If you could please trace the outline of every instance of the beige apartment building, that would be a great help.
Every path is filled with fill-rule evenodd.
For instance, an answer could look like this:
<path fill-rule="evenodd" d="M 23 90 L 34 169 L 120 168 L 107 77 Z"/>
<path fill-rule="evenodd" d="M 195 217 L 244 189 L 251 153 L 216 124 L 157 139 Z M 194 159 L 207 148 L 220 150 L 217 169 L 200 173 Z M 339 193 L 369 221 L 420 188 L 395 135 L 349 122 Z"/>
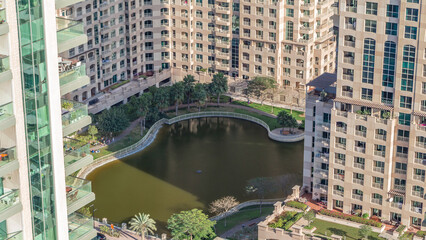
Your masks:
<path fill-rule="evenodd" d="M 426 57 L 425 26 L 421 24 L 426 7 L 417 0 L 396 1 L 354 0 L 340 1 L 340 15 L 339 44 L 336 95 L 332 105 L 330 119 L 323 119 L 315 124 L 330 125 L 327 129 L 315 128 L 315 132 L 320 131 L 319 135 L 325 136 L 329 135 L 329 140 L 325 140 L 329 146 L 321 148 L 319 156 L 324 156 L 323 160 L 317 159 L 315 155 L 313 161 L 325 161 L 322 165 L 311 166 L 311 155 L 315 154 L 309 146 L 313 142 L 306 137 L 305 150 L 304 184 L 306 191 L 313 192 L 317 183 L 322 195 L 313 195 L 313 197 L 326 201 L 328 209 L 334 209 L 349 213 L 367 213 L 393 223 L 398 223 L 424 230 L 426 226 L 424 221 L 426 154 Z M 321 176 L 316 177 L 316 172 L 322 172 Z"/>
<path fill-rule="evenodd" d="M 159 86 L 181 80 L 186 74 L 193 74 L 200 82 L 208 82 L 214 72 L 222 72 L 230 76 L 230 81 L 247 80 L 257 76 L 269 76 L 275 78 L 282 88 L 293 90 L 298 94 L 283 94 L 280 101 L 299 104 L 299 98 L 304 98 L 304 85 L 323 72 L 335 72 L 335 37 L 333 33 L 333 0 L 247 0 L 241 1 L 215 0 L 116 0 L 78 2 L 57 12 L 62 16 L 83 22 L 89 39 L 87 43 L 70 50 L 62 56 L 79 60 L 86 64 L 90 83 L 82 88 L 69 94 L 67 98 L 90 103 L 89 110 L 95 113 L 115 104 L 126 102 L 130 96 L 140 94 L 152 84 Z M 111 87 L 125 80 L 131 80 L 127 89 L 132 90 L 130 94 L 123 90 L 117 90 L 111 93 Z"/>

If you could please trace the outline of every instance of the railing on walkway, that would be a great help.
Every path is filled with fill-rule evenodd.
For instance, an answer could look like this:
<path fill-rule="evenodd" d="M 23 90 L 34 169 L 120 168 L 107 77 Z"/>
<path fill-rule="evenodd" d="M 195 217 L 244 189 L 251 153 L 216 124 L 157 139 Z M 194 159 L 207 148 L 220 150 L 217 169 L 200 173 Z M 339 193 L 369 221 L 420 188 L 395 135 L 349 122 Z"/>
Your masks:
<path fill-rule="evenodd" d="M 234 118 L 241 119 L 253 122 L 260 125 L 265 128 L 268 132 L 268 137 L 276 141 L 283 142 L 296 142 L 304 140 L 304 132 L 296 135 L 283 135 L 277 134 L 271 131 L 268 124 L 261 120 L 255 117 L 250 116 L 245 114 L 229 112 L 213 111 L 210 112 L 201 112 L 185 114 L 174 118 L 168 119 L 164 118 L 154 123 L 142 139 L 137 142 L 136 143 L 125 148 L 101 157 L 97 159 L 95 159 L 93 163 L 82 170 L 78 175 L 79 177 L 84 178 L 93 170 L 98 167 L 109 162 L 131 155 L 137 152 L 142 150 L 151 144 L 155 138 L 160 128 L 165 124 L 171 125 L 177 122 L 191 119 L 209 117 L 219 117 Z M 103 164 L 99 164 L 100 161 Z"/>

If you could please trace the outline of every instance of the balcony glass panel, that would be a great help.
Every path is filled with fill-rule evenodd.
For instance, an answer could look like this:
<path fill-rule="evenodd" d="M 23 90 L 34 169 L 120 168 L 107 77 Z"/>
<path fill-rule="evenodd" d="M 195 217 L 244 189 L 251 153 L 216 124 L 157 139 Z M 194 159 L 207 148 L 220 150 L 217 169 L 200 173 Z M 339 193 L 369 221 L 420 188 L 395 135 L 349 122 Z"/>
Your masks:
<path fill-rule="evenodd" d="M 60 85 L 62 86 L 75 80 L 82 76 L 85 76 L 86 74 L 86 65 L 84 64 L 80 64 L 82 65 L 71 67 L 73 68 L 62 72 L 61 71 L 59 75 L 60 79 Z"/>
<path fill-rule="evenodd" d="M 64 155 L 65 167 L 67 167 L 72 164 L 85 157 L 90 154 L 90 144 L 80 141 L 72 139 L 66 138 L 64 141 Z"/>
<path fill-rule="evenodd" d="M 1 196 L 0 197 L 0 212 L 1 212 L 9 208 L 19 202 L 19 191 L 17 190 L 14 190 L 7 192 Z"/>
<path fill-rule="evenodd" d="M 66 177 L 66 183 L 67 201 L 67 205 L 69 205 L 73 203 L 86 196 L 92 192 L 91 186 L 91 182 L 85 179 L 78 178 L 70 176 Z"/>
<path fill-rule="evenodd" d="M 10 69 L 9 58 L 9 56 L 1 54 L 0 55 L 0 73 L 4 72 Z"/>
<path fill-rule="evenodd" d="M 63 99 L 61 100 L 62 104 L 62 124 L 63 126 L 67 126 L 78 121 L 83 117 L 87 116 L 88 114 L 88 109 L 86 104 L 83 104 L 76 102 Z"/>
<path fill-rule="evenodd" d="M 68 218 L 69 238 L 70 240 L 79 239 L 83 236 L 89 232 L 93 230 L 93 219 L 92 217 L 88 217 L 78 213 L 74 213 L 70 215 L 69 214 Z"/>
<path fill-rule="evenodd" d="M 5 119 L 9 117 L 13 116 L 13 107 L 12 102 L 5 104 L 1 106 L 0 107 L 0 122 Z"/>
<path fill-rule="evenodd" d="M 71 19 L 60 18 L 56 18 L 57 32 L 57 38 L 58 44 L 60 44 L 64 42 L 72 40 L 72 39 L 80 36 L 85 34 L 84 31 L 84 27 L 83 22 L 79 21 L 69 20 Z"/>
<path fill-rule="evenodd" d="M 10 148 L 0 148 L 0 167 L 1 167 L 15 160 L 16 160 L 16 148 L 14 147 Z"/>

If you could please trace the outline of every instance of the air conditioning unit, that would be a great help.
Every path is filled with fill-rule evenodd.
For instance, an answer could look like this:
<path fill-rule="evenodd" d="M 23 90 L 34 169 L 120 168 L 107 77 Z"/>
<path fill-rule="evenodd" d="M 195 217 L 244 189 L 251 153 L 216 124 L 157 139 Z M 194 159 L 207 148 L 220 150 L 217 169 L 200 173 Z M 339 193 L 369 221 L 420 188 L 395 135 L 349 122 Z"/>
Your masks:
<path fill-rule="evenodd" d="M 388 199 L 389 202 L 393 202 L 393 197 L 392 197 Z"/>

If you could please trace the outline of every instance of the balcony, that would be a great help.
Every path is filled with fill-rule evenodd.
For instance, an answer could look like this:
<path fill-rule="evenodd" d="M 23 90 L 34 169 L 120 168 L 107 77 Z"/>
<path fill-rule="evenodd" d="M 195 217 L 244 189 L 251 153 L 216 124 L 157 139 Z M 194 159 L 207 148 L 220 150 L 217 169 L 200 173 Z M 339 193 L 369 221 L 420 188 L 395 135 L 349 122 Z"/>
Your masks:
<path fill-rule="evenodd" d="M 81 239 L 86 240 L 90 240 L 95 238 L 97 234 L 96 230 L 92 227 L 94 226 L 93 219 L 92 217 L 88 217 L 81 214 L 75 213 L 72 214 L 68 216 L 69 240 L 74 240 Z"/>
<path fill-rule="evenodd" d="M 337 110 L 336 113 L 337 116 L 348 117 L 348 112 L 347 111 L 343 111 Z M 346 129 L 345 127 L 345 131 L 346 133 Z"/>
<path fill-rule="evenodd" d="M 364 185 L 364 181 L 365 180 L 361 179 L 354 178 L 353 181 L 353 183 L 361 185 Z"/>
<path fill-rule="evenodd" d="M 56 18 L 57 31 L 58 51 L 60 53 L 79 46 L 83 44 L 87 43 L 87 36 L 85 35 L 83 22 L 71 20 L 63 18 Z"/>
<path fill-rule="evenodd" d="M 22 210 L 22 205 L 19 200 L 19 190 L 12 190 L 7 192 L 6 192 L 1 196 L 0 197 L 0 220 L 1 222 L 18 213 Z"/>
<path fill-rule="evenodd" d="M 3 176 L 19 168 L 19 164 L 16 157 L 16 148 L 14 147 L 10 147 L 12 148 L 0 148 L 0 176 Z"/>
<path fill-rule="evenodd" d="M 359 200 L 359 201 L 363 201 L 363 195 L 356 194 L 352 194 L 352 199 Z"/>
<path fill-rule="evenodd" d="M 411 211 L 415 213 L 422 214 L 423 210 L 422 212 L 422 207 L 418 207 L 412 206 L 411 209 Z"/>
<path fill-rule="evenodd" d="M 71 5 L 84 1 L 82 0 L 55 0 L 55 8 L 58 9 L 64 8 Z"/>
<path fill-rule="evenodd" d="M 91 202 L 95 200 L 95 196 L 91 188 L 91 182 L 85 179 L 78 178 L 70 176 L 67 176 L 66 179 L 67 204 L 68 208 L 67 207 L 68 215 L 83 207 Z"/>
<path fill-rule="evenodd" d="M 402 209 L 403 203 L 397 202 L 392 202 L 391 205 L 391 207 L 395 208 Z"/>
<path fill-rule="evenodd" d="M 354 76 L 349 74 L 343 74 L 343 78 L 344 80 L 353 81 L 354 80 Z"/>
<path fill-rule="evenodd" d="M 354 151 L 362 153 L 365 153 L 365 148 L 363 147 L 354 147 Z"/>
<path fill-rule="evenodd" d="M 88 165 L 93 162 L 93 158 L 90 154 L 90 144 L 80 141 L 68 138 L 64 138 L 64 154 L 65 170 L 67 176 L 71 174 Z"/>
<path fill-rule="evenodd" d="M 381 157 L 385 157 L 385 151 L 382 151 L 374 150 L 374 155 L 377 156 Z"/>
<path fill-rule="evenodd" d="M 363 169 L 365 168 L 365 164 L 361 163 L 354 163 L 354 167 L 356 168 Z"/>
<path fill-rule="evenodd" d="M 70 69 L 59 73 L 60 83 L 60 85 L 61 89 L 59 94 L 64 95 L 82 87 L 90 83 L 90 78 L 86 76 L 86 65 L 84 64 L 77 64 Z"/>
<path fill-rule="evenodd" d="M 67 136 L 90 124 L 91 124 L 91 119 L 88 115 L 88 110 L 87 105 L 76 102 L 63 99 L 62 101 L 62 116 L 63 136 Z"/>
<path fill-rule="evenodd" d="M 342 191 L 337 190 L 333 190 L 333 195 L 338 195 L 336 196 L 344 197 L 344 192 Z"/>
<path fill-rule="evenodd" d="M 382 167 L 373 167 L 373 171 L 376 172 L 384 173 L 384 168 Z"/>
<path fill-rule="evenodd" d="M 9 60 L 9 56 L 1 54 L 0 55 L 0 83 L 4 81 L 7 81 L 12 79 L 12 74 L 10 70 Z"/>
<path fill-rule="evenodd" d="M 372 183 L 372 187 L 380 189 L 383 189 L 383 185 L 384 187 L 383 183 Z"/>
<path fill-rule="evenodd" d="M 1 106 L 0 107 L 0 130 L 3 130 L 15 125 L 15 117 L 13 114 L 13 108 L 12 101 Z"/>
<path fill-rule="evenodd" d="M 0 9 L 0 35 L 1 35 L 5 34 L 9 32 L 9 27 L 7 22 L 6 21 L 6 9 L 4 8 L 2 9 Z"/>
<path fill-rule="evenodd" d="M 425 180 L 425 175 L 413 175 L 413 179 L 416 180 L 424 182 Z"/>
<path fill-rule="evenodd" d="M 373 198 L 372 197 L 371 202 L 379 205 L 382 205 L 383 200 L 380 198 Z"/>

